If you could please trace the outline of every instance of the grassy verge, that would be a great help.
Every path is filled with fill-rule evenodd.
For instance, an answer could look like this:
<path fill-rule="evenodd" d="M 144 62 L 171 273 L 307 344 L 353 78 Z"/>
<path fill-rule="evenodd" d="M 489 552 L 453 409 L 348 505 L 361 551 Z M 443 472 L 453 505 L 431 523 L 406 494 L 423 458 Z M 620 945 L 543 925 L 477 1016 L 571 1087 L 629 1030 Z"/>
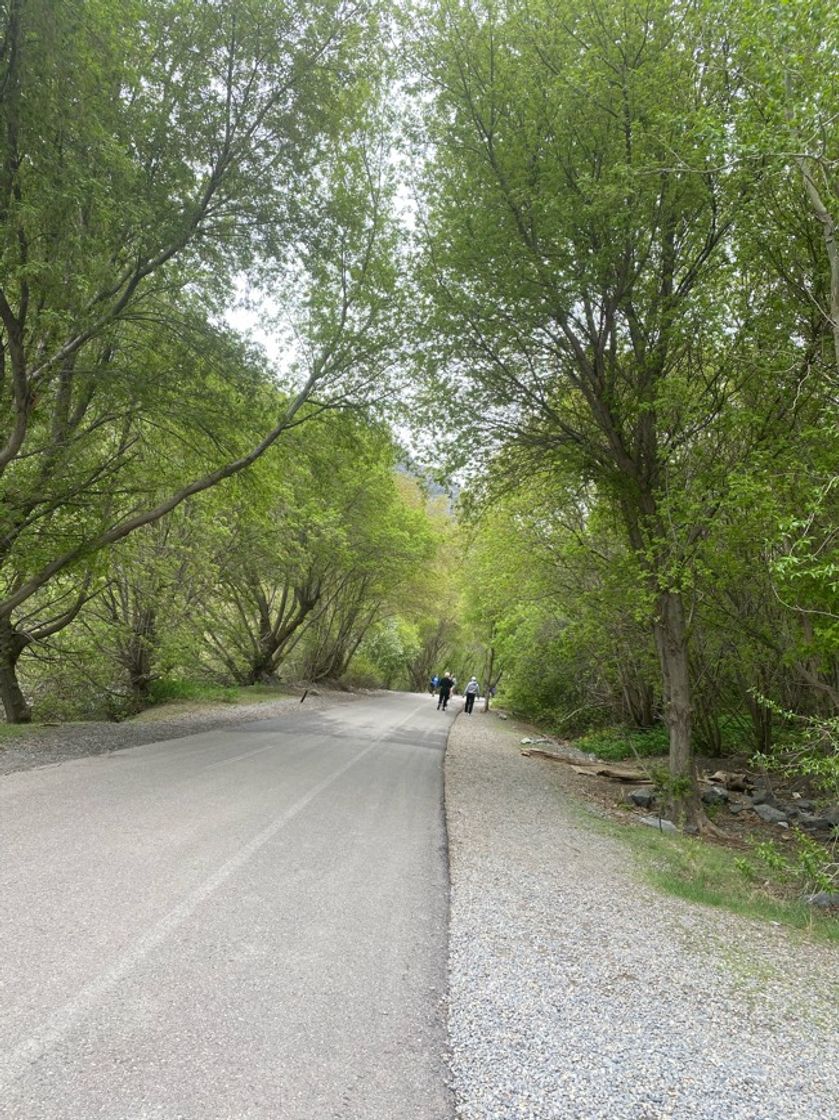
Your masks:
<path fill-rule="evenodd" d="M 821 881 L 829 854 L 813 840 L 803 835 L 782 848 L 773 843 L 754 843 L 748 849 L 733 850 L 711 840 L 663 832 L 635 823 L 620 824 L 594 811 L 584 794 L 574 793 L 572 802 L 564 801 L 587 825 L 611 836 L 631 852 L 641 875 L 659 890 L 696 904 L 720 908 L 752 918 L 799 930 L 816 939 L 839 944 L 839 918 L 826 915 L 801 900 L 804 895 L 831 888 L 829 883 Z M 646 732 L 622 728 L 610 728 L 590 733 L 574 741 L 574 746 L 609 761 L 668 755 L 667 730 L 659 727 Z M 515 725 L 509 729 L 515 736 L 525 729 Z"/>
<path fill-rule="evenodd" d="M 800 899 L 800 895 L 818 887 L 807 882 L 805 872 L 794 854 L 780 853 L 774 845 L 756 844 L 749 850 L 740 852 L 697 838 L 660 832 L 644 826 L 623 826 L 594 816 L 587 810 L 586 815 L 631 851 L 644 878 L 659 890 L 697 904 L 725 909 L 745 916 L 802 930 L 818 939 L 839 944 L 839 919 L 821 914 Z"/>
<path fill-rule="evenodd" d="M 0 748 L 4 742 L 11 741 L 26 736 L 30 736 L 41 730 L 46 725 L 37 723 L 19 724 L 14 724 L 0 723 Z"/>
<path fill-rule="evenodd" d="M 234 704 L 285 698 L 293 694 L 281 687 L 268 685 L 236 686 L 223 686 L 205 682 L 181 680 L 164 680 L 155 683 L 152 690 L 152 700 L 155 705 L 183 702 L 198 703 L 217 703 Z"/>
<path fill-rule="evenodd" d="M 575 806 L 588 822 L 611 835 L 631 851 L 642 875 L 659 890 L 697 904 L 721 908 L 753 918 L 801 930 L 818 939 L 839 943 L 839 919 L 818 911 L 801 899 L 808 894 L 837 889 L 830 881 L 829 851 L 804 834 L 780 849 L 775 843 L 753 843 L 749 849 L 736 851 L 710 840 L 657 831 L 644 825 L 621 825 L 593 812 L 583 797 Z M 590 732 L 572 741 L 576 748 L 610 762 L 668 756 L 668 732 L 663 726 L 644 731 L 620 727 L 612 727 Z"/>

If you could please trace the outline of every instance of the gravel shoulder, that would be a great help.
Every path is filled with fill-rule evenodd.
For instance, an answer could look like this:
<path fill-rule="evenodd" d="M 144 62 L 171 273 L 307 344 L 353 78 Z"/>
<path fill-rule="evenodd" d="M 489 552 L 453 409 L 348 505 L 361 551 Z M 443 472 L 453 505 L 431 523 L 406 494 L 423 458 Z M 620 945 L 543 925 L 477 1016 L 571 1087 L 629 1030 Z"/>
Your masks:
<path fill-rule="evenodd" d="M 453 1086 L 460 1120 L 833 1120 L 839 1093 L 839 957 L 830 945 L 811 942 L 791 931 L 659 894 L 636 874 L 631 855 L 616 839 L 602 834 L 563 790 L 555 763 L 519 755 L 519 729 L 479 712 L 459 715 L 450 734 L 446 763 L 446 798 L 451 870 L 450 983 L 449 1021 Z"/>
<path fill-rule="evenodd" d="M 177 703 L 149 709 L 134 719 L 119 723 L 98 721 L 65 724 L 53 727 L 43 727 L 0 742 L 0 775 L 147 744 L 174 739 L 261 719 L 269 719 L 300 708 L 301 696 L 242 704 L 213 704 Z M 309 691 L 304 702 L 307 709 L 324 707 L 356 700 L 360 694 L 326 690 Z"/>

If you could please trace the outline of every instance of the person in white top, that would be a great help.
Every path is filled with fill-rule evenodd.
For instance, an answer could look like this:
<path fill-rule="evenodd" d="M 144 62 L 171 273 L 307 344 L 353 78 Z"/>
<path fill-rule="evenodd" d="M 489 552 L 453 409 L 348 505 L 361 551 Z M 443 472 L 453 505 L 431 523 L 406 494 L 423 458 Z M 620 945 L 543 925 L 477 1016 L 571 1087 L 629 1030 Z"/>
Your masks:
<path fill-rule="evenodd" d="M 465 689 L 465 713 L 472 714 L 473 709 L 476 697 L 479 695 L 479 685 L 476 678 L 472 675 Z"/>

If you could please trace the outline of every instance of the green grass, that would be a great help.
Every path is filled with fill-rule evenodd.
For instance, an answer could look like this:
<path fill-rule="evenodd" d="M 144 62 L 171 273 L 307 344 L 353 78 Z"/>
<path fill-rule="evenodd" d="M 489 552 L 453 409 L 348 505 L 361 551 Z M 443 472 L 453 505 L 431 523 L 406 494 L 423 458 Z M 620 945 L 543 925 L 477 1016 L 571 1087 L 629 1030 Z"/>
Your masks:
<path fill-rule="evenodd" d="M 818 939 L 839 943 L 839 919 L 820 914 L 799 898 L 800 894 L 809 892 L 814 886 L 804 883 L 793 852 L 778 859 L 767 859 L 760 846 L 747 853 L 734 851 L 714 843 L 687 836 L 661 833 L 649 828 L 622 826 L 596 818 L 598 824 L 631 850 L 644 877 L 660 890 L 696 904 L 725 909 L 749 917 L 806 931 Z"/>
<path fill-rule="evenodd" d="M 39 723 L 17 724 L 0 723 L 0 745 L 5 740 L 11 740 L 38 732 L 44 725 Z"/>
<path fill-rule="evenodd" d="M 212 702 L 237 703 L 237 689 L 200 681 L 161 679 L 151 685 L 151 699 L 154 704 L 189 701 L 190 702 Z"/>
<path fill-rule="evenodd" d="M 152 689 L 152 702 L 156 705 L 177 702 L 196 702 L 201 703 L 218 702 L 230 704 L 243 703 L 281 698 L 291 694 L 277 686 L 264 685 L 240 686 L 223 686 L 204 681 L 175 680 L 165 679 L 154 682 Z"/>
<path fill-rule="evenodd" d="M 663 727 L 657 727 L 642 731 L 620 727 L 613 727 L 590 732 L 575 741 L 574 745 L 584 752 L 593 754 L 606 761 L 618 761 L 632 757 L 656 757 L 667 755 L 669 750 L 669 741 L 667 729 Z"/>
<path fill-rule="evenodd" d="M 281 699 L 298 694 L 280 686 L 260 684 L 248 686 L 238 686 L 231 689 L 236 697 L 236 702 L 246 703 L 264 699 L 265 700 Z"/>
<path fill-rule="evenodd" d="M 821 850 L 817 860 L 813 840 L 789 841 L 789 848 L 771 844 L 755 844 L 751 850 L 733 850 L 714 842 L 680 834 L 664 833 L 636 823 L 620 824 L 590 806 L 585 800 L 563 798 L 564 812 L 572 812 L 585 826 L 610 836 L 631 852 L 640 874 L 657 889 L 695 904 L 718 908 L 801 931 L 818 940 L 839 943 L 839 919 L 822 914 L 801 900 L 801 896 L 823 888 L 814 878 L 820 873 Z M 668 754 L 667 731 L 663 727 L 644 732 L 622 728 L 612 728 L 590 733 L 575 741 L 575 745 L 612 762 L 633 756 L 648 757 Z M 505 725 L 503 732 L 515 737 L 529 728 Z"/>

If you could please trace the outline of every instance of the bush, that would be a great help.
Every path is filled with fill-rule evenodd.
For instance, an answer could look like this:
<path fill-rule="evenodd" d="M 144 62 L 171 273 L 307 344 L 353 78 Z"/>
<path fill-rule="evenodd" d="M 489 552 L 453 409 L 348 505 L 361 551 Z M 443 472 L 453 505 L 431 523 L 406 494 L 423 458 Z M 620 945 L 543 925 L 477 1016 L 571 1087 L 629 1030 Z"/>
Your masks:
<path fill-rule="evenodd" d="M 152 682 L 150 690 L 150 699 L 153 704 L 157 704 L 176 701 L 218 701 L 226 703 L 236 703 L 238 698 L 237 688 L 215 684 L 210 682 L 163 678 Z"/>
<path fill-rule="evenodd" d="M 349 688 L 368 689 L 377 689 L 385 687 L 384 675 L 380 667 L 369 657 L 359 651 L 353 658 L 347 670 L 341 678 L 341 684 Z"/>
<path fill-rule="evenodd" d="M 607 761 L 618 761 L 633 757 L 655 757 L 665 755 L 669 752 L 669 736 L 666 727 L 659 726 L 644 731 L 620 727 L 613 727 L 590 732 L 576 741 L 575 745 L 580 749 Z"/>

